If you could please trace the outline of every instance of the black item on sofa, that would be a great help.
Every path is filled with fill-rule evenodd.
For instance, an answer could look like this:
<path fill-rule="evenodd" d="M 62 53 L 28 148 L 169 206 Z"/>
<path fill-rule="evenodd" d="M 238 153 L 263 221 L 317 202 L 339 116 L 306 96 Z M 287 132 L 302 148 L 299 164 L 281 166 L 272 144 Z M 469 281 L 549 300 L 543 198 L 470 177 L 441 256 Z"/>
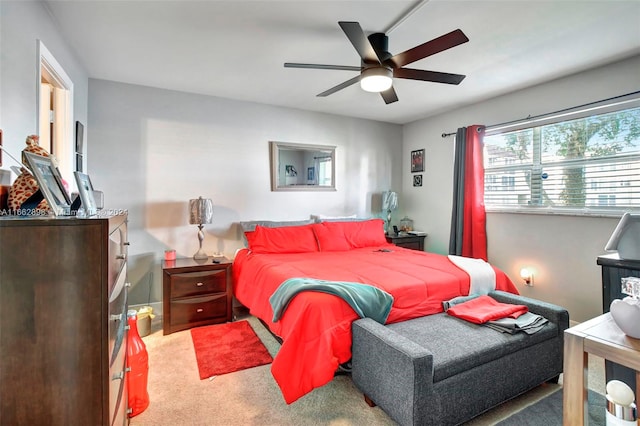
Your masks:
<path fill-rule="evenodd" d="M 563 368 L 563 333 L 570 323 L 567 310 L 555 305 L 508 293 L 495 291 L 489 295 L 501 302 L 527 305 L 531 312 L 541 315 L 550 320 L 540 332 L 531 335 L 520 333 L 514 335 L 499 333 L 487 327 L 470 323 L 442 313 L 384 326 L 366 318 L 353 322 L 352 377 L 354 385 L 364 393 L 366 398 L 379 406 L 394 420 L 402 425 L 454 425 L 462 423 L 546 381 L 556 380 Z"/>

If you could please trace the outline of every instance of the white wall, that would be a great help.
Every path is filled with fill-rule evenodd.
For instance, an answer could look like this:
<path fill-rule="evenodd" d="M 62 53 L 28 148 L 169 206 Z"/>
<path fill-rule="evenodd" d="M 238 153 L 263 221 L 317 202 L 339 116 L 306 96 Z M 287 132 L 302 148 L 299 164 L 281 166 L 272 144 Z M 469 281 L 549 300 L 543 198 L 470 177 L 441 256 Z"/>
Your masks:
<path fill-rule="evenodd" d="M 87 118 L 88 74 L 61 36 L 56 25 L 41 2 L 29 1 L 2 1 L 0 3 L 0 127 L 3 131 L 3 145 L 18 159 L 28 135 L 37 134 L 36 109 L 37 72 L 39 67 L 39 59 L 36 54 L 36 41 L 40 39 L 74 82 L 74 119 L 86 124 Z M 3 156 L 3 169 L 15 164 L 7 156 Z M 69 181 L 73 176 L 63 176 Z"/>
<path fill-rule="evenodd" d="M 403 201 L 406 212 L 412 218 L 416 229 L 427 231 L 426 250 L 446 254 L 448 249 L 452 196 L 454 137 L 442 138 L 441 133 L 455 132 L 458 127 L 479 124 L 491 125 L 546 113 L 636 91 L 640 88 L 640 55 L 630 59 L 499 97 L 445 114 L 404 125 L 403 150 Z M 504 270 L 518 286 L 522 294 L 562 305 L 568 309 L 572 320 L 582 321 L 602 313 L 601 272 L 596 261 L 619 219 L 496 213 L 488 213 L 487 224 L 489 261 Z M 425 148 L 425 169 L 422 187 L 413 188 L 410 167 L 410 151 Z M 519 271 L 522 266 L 530 266 L 536 269 L 534 287 L 525 287 L 519 277 Z"/>
<path fill-rule="evenodd" d="M 104 191 L 106 208 L 129 209 L 131 304 L 161 301 L 160 261 L 166 248 L 176 249 L 179 256 L 192 256 L 197 249 L 196 227 L 188 224 L 187 207 L 189 199 L 201 196 L 214 201 L 214 223 L 205 226 L 205 249 L 208 253 L 221 252 L 230 257 L 242 246 L 241 233 L 237 225 L 238 221 L 259 219 L 280 220 L 308 219 L 310 214 L 340 215 L 356 213 L 363 217 L 380 212 L 380 194 L 390 188 L 399 191 L 401 184 L 401 156 L 402 130 L 401 126 L 165 90 L 91 79 L 89 85 L 89 148 L 88 171 L 95 187 Z M 269 141 L 276 141 L 336 146 L 336 192 L 272 192 L 270 188 Z"/>

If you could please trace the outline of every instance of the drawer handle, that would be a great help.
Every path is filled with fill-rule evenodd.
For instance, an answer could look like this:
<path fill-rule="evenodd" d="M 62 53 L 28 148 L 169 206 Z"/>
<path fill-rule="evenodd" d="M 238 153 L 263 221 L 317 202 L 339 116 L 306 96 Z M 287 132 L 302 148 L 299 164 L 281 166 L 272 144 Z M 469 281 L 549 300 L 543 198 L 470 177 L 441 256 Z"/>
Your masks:
<path fill-rule="evenodd" d="M 124 254 L 120 254 L 116 255 L 116 259 L 123 260 L 127 259 L 126 258 L 126 254 L 122 253 Z"/>
<path fill-rule="evenodd" d="M 195 286 L 200 287 L 204 285 L 202 282 L 199 282 L 195 284 L 197 285 Z"/>
<path fill-rule="evenodd" d="M 200 313 L 204 311 L 204 309 L 200 308 L 199 308 L 195 311 L 198 313 Z"/>

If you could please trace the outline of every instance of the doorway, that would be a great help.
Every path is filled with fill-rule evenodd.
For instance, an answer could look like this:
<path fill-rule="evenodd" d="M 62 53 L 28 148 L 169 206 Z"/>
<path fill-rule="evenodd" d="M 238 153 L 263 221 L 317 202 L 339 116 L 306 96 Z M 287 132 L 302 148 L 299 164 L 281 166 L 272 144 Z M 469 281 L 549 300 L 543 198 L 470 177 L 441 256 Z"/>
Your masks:
<path fill-rule="evenodd" d="M 75 189 L 75 180 L 73 179 L 74 163 L 73 120 L 73 83 L 62 67 L 41 40 L 37 40 L 37 58 L 38 62 L 37 83 L 37 125 L 40 145 L 56 157 L 61 175 L 68 182 L 70 191 Z"/>

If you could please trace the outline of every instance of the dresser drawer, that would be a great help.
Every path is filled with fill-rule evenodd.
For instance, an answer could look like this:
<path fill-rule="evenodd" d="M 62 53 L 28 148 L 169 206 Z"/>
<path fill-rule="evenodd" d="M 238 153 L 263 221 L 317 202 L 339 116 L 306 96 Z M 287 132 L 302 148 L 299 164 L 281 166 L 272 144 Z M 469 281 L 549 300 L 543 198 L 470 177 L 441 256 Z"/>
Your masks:
<path fill-rule="evenodd" d="M 124 339 L 126 338 L 127 312 L 127 301 L 126 274 L 122 273 L 119 277 L 118 281 L 114 287 L 109 302 L 109 329 L 108 333 L 109 345 L 109 366 L 113 365 L 121 347 L 124 347 Z"/>
<path fill-rule="evenodd" d="M 114 283 L 115 284 L 120 273 L 125 270 L 127 251 L 127 232 L 126 221 L 109 235 L 109 260 L 108 279 L 111 287 L 110 292 L 113 288 Z"/>
<path fill-rule="evenodd" d="M 122 406 L 128 404 L 128 399 L 126 389 L 126 345 L 121 345 L 117 353 L 114 354 L 114 360 L 109 369 L 109 412 L 110 424 L 121 425 L 125 424 L 126 418 L 126 407 Z"/>
<path fill-rule="evenodd" d="M 171 300 L 171 326 L 194 323 L 211 320 L 218 318 L 222 321 L 227 319 L 227 299 L 226 294 L 218 294 L 209 296 L 185 299 L 175 300 Z"/>
<path fill-rule="evenodd" d="M 171 299 L 203 295 L 214 293 L 226 292 L 227 280 L 226 269 L 212 271 L 190 272 L 171 274 Z"/>

